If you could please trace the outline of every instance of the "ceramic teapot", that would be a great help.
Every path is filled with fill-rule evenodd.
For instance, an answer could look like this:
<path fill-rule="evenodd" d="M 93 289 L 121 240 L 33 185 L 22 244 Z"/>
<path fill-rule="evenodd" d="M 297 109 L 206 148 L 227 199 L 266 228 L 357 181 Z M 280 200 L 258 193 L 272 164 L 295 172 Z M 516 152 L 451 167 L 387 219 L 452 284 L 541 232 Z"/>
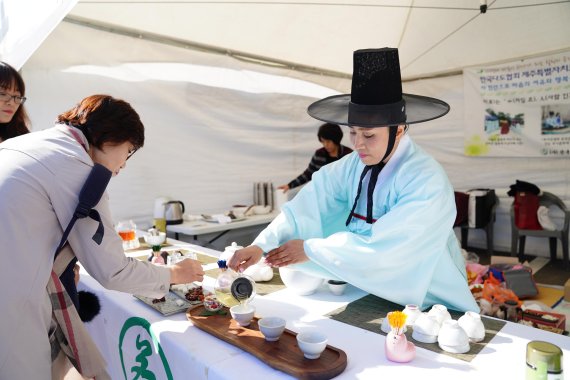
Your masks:
<path fill-rule="evenodd" d="M 244 247 L 239 245 L 235 242 L 232 242 L 230 246 L 226 246 L 223 253 L 220 255 L 220 259 L 223 260 L 229 261 L 233 254 L 238 250 L 244 248 Z"/>
<path fill-rule="evenodd" d="M 243 274 L 250 277 L 254 281 L 259 282 L 263 282 L 272 280 L 274 273 L 272 268 L 269 267 L 263 260 L 251 266 L 246 269 Z M 232 242 L 230 246 L 226 246 L 224 252 L 220 255 L 220 259 L 228 261 L 237 250 L 245 248 L 239 245 L 235 242 Z"/>

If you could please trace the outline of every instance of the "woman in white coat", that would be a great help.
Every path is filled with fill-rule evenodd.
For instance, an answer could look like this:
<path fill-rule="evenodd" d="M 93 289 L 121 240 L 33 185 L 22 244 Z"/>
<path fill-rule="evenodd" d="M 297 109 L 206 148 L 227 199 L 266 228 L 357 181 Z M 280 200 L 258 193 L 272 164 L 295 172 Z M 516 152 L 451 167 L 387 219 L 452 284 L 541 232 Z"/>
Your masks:
<path fill-rule="evenodd" d="M 138 115 L 127 102 L 104 95 L 95 95 L 83 99 L 77 106 L 58 116 L 58 123 L 52 128 L 13 138 L 0 144 L 0 240 L 2 264 L 0 271 L 0 303 L 2 307 L 2 322 L 0 326 L 0 379 L 51 379 L 52 358 L 48 334 L 52 328 L 52 305 L 46 289 L 54 261 L 54 252 L 77 205 L 78 194 L 95 163 L 103 165 L 115 175 L 125 166 L 126 160 L 144 144 L 144 127 Z M 125 257 L 120 237 L 115 233 L 106 193 L 95 208 L 100 215 L 105 232 L 99 245 L 91 237 L 99 225 L 96 221 L 86 218 L 78 221 L 68 237 L 69 245 L 85 269 L 106 288 L 158 298 L 163 297 L 168 291 L 171 283 L 186 283 L 203 280 L 203 271 L 200 263 L 194 260 L 186 260 L 171 267 L 159 266 Z"/>

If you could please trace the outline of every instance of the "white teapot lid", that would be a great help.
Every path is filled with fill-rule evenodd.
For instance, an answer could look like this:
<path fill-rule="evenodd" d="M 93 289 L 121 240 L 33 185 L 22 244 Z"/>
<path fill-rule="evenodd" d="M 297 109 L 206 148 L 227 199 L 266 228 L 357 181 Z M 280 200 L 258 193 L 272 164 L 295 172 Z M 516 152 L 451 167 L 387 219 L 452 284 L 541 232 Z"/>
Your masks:
<path fill-rule="evenodd" d="M 221 259 L 229 260 L 229 259 L 235 252 L 236 251 L 243 248 L 243 246 L 239 246 L 236 242 L 232 242 L 230 246 L 226 246 L 223 253 L 222 254 Z"/>
<path fill-rule="evenodd" d="M 236 242 L 232 242 L 230 246 L 226 246 L 225 249 L 225 251 L 229 251 L 233 253 L 235 253 L 236 250 L 241 249 L 244 247 L 242 246 L 238 246 Z"/>

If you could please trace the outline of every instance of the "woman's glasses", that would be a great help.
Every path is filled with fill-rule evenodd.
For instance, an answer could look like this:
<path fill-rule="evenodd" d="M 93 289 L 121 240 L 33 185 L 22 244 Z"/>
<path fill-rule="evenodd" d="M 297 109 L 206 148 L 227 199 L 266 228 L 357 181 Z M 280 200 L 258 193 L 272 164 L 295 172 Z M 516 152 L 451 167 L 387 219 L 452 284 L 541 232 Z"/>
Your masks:
<path fill-rule="evenodd" d="M 136 148 L 132 148 L 134 149 L 131 149 L 128 153 L 126 160 L 128 160 L 135 152 L 136 154 L 137 149 Z"/>
<path fill-rule="evenodd" d="M 6 102 L 6 103 L 10 101 L 11 99 L 17 104 L 23 104 L 26 100 L 28 98 L 21 96 L 16 95 L 12 95 L 5 93 L 0 93 L 0 101 Z"/>

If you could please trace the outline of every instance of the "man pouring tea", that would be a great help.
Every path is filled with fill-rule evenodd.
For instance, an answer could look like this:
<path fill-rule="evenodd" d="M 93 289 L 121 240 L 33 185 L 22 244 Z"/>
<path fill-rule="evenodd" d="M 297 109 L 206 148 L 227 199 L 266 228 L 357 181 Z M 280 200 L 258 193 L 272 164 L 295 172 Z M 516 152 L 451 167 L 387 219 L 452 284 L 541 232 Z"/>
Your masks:
<path fill-rule="evenodd" d="M 402 93 L 398 50 L 391 48 L 355 50 L 351 94 L 338 95 L 319 100 L 309 106 L 308 113 L 317 120 L 349 126 L 354 152 L 320 169 L 294 199 L 283 206 L 281 214 L 247 247 L 236 252 L 228 263 L 231 268 L 241 271 L 263 259 L 274 267 L 288 266 L 319 277 L 349 282 L 367 292 L 401 305 L 414 304 L 424 309 L 438 303 L 459 311 L 479 311 L 478 307 L 468 288 L 464 259 L 452 228 L 456 213 L 453 189 L 443 168 L 406 134 L 409 127 L 444 116 L 449 110 L 449 105 L 439 99 Z"/>

